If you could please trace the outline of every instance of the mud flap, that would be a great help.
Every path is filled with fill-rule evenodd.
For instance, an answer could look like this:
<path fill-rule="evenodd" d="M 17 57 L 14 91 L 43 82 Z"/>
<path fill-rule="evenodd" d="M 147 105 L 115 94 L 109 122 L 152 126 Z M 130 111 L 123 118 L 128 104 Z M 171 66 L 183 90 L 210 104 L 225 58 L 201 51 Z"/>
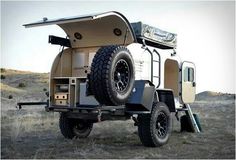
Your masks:
<path fill-rule="evenodd" d="M 193 115 L 192 111 L 189 104 L 185 104 L 185 105 L 187 109 L 186 113 L 187 111 L 187 115 L 190 119 L 191 124 L 195 132 L 200 133 L 201 131 L 200 130 L 201 126 L 200 125 L 198 117 L 196 121 L 195 117 Z M 199 123 L 196 122 L 197 120 L 198 122 Z"/>

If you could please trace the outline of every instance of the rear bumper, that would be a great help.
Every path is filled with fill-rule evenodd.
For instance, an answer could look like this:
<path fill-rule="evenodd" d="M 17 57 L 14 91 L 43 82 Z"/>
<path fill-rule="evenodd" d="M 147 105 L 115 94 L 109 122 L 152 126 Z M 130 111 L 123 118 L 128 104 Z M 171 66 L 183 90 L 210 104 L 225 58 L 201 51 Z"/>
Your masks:
<path fill-rule="evenodd" d="M 130 118 L 130 115 L 125 112 L 125 106 L 103 106 L 87 105 L 85 106 L 81 105 L 77 107 L 61 106 L 53 106 L 45 107 L 46 111 L 51 112 L 65 112 L 66 114 L 69 118 L 82 119 L 89 120 L 95 122 L 97 122 L 107 120 L 125 120 Z"/>
<path fill-rule="evenodd" d="M 45 110 L 49 112 L 49 111 L 60 112 L 76 111 L 85 110 L 91 110 L 98 109 L 99 106 L 93 105 L 85 105 L 87 106 L 81 105 L 77 107 L 64 106 L 60 105 L 61 106 L 57 105 L 52 105 L 54 106 L 47 106 L 46 105 Z"/>

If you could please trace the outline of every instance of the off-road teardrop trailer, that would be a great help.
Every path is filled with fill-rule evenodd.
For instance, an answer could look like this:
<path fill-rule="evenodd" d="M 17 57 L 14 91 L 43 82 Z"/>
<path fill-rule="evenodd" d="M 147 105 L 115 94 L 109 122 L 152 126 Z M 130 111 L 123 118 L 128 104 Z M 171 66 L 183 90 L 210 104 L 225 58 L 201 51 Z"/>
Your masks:
<path fill-rule="evenodd" d="M 49 36 L 49 43 L 63 46 L 61 51 L 56 57 L 52 65 L 50 75 L 49 98 L 47 103 L 43 102 L 42 104 L 47 104 L 46 111 L 55 112 L 60 112 L 59 124 L 61 132 L 65 138 L 71 139 L 75 137 L 84 138 L 90 134 L 94 123 L 106 120 L 128 119 L 132 118 L 138 127 L 138 132 L 141 142 L 146 146 L 160 146 L 167 142 L 170 135 L 172 124 L 171 113 L 176 113 L 176 118 L 179 111 L 184 111 L 187 113 L 181 119 L 181 129 L 186 130 L 199 132 L 199 125 L 192 113 L 189 104 L 194 102 L 196 85 L 196 73 L 195 66 L 192 62 L 182 61 L 175 51 L 177 39 L 177 35 L 172 33 L 166 32 L 154 27 L 139 22 L 135 23 L 131 23 L 121 14 L 117 12 L 107 12 L 105 13 L 52 20 L 45 18 L 41 21 L 24 25 L 26 28 L 31 27 L 55 24 L 61 27 L 65 32 L 68 37 L 64 38 L 53 36 Z M 19 106 L 31 104 L 39 104 L 41 103 L 18 103 Z"/>

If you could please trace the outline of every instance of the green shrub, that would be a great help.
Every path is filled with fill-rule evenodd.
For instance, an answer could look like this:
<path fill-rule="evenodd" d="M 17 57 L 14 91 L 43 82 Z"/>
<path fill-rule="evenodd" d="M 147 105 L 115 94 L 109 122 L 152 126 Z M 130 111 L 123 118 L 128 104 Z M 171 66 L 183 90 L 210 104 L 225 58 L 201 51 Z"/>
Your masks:
<path fill-rule="evenodd" d="M 14 96 L 10 95 L 9 94 L 8 99 L 13 99 L 13 97 Z"/>
<path fill-rule="evenodd" d="M 22 82 L 18 84 L 18 87 L 22 88 L 27 86 L 26 85 L 24 82 Z"/>
<path fill-rule="evenodd" d="M 6 72 L 6 69 L 5 68 L 1 68 L 1 73 Z"/>

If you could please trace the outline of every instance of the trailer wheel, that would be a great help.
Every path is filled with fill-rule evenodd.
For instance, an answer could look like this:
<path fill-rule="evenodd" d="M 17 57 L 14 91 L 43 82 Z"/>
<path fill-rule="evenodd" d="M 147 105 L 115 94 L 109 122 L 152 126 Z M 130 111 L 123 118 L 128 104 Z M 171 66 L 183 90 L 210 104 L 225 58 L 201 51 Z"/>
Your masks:
<path fill-rule="evenodd" d="M 66 138 L 70 139 L 77 138 L 84 138 L 88 137 L 92 129 L 93 125 L 93 123 L 82 121 L 84 120 L 72 119 L 68 118 L 65 114 L 66 113 L 62 113 L 60 114 L 59 125 L 62 135 Z"/>
<path fill-rule="evenodd" d="M 164 103 L 158 102 L 156 103 L 154 103 L 153 106 L 152 113 L 150 114 L 140 114 L 138 117 L 138 131 L 140 139 L 143 145 L 149 147 L 156 147 L 161 146 L 167 143 L 170 135 L 171 134 L 171 130 L 172 124 L 170 112 L 168 108 Z"/>
<path fill-rule="evenodd" d="M 181 128 L 181 132 L 185 131 L 189 132 L 193 132 L 195 131 L 191 123 L 191 122 L 190 118 L 186 115 L 182 115 L 184 116 L 181 116 L 180 120 Z M 197 124 L 200 131 L 202 131 L 202 130 L 199 118 L 197 114 L 193 114 L 195 120 Z"/>
<path fill-rule="evenodd" d="M 110 46 L 105 46 L 100 48 L 97 52 L 93 59 L 90 76 L 90 80 L 89 84 L 92 93 L 100 104 L 111 105 L 121 105 L 126 103 L 133 88 L 135 78 L 134 77 L 134 63 L 131 55 L 129 51 L 125 46 L 112 45 Z"/>

